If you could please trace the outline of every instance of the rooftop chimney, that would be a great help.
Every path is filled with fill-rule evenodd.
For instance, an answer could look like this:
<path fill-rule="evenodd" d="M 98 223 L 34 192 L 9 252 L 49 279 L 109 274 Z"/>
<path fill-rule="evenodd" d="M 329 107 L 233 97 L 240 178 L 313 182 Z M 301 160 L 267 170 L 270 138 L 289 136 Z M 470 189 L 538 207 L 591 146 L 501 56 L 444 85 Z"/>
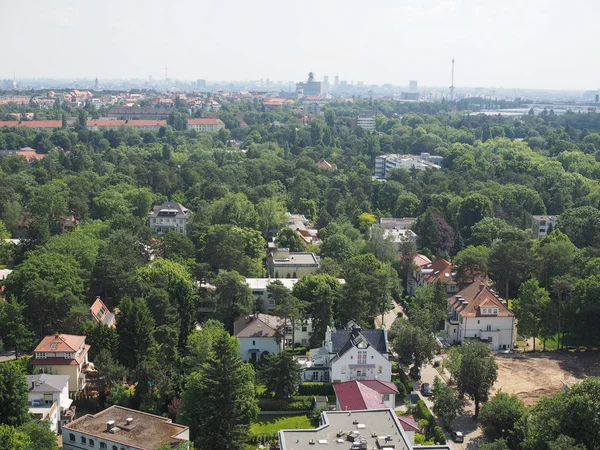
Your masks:
<path fill-rule="evenodd" d="M 114 419 L 106 422 L 106 430 L 109 431 L 114 427 L 115 423 Z"/>
<path fill-rule="evenodd" d="M 133 421 L 133 418 L 129 417 L 131 418 L 126 418 L 126 425 L 131 425 Z"/>
<path fill-rule="evenodd" d="M 485 284 L 482 282 L 480 282 L 479 287 L 479 291 L 481 291 L 485 288 Z"/>

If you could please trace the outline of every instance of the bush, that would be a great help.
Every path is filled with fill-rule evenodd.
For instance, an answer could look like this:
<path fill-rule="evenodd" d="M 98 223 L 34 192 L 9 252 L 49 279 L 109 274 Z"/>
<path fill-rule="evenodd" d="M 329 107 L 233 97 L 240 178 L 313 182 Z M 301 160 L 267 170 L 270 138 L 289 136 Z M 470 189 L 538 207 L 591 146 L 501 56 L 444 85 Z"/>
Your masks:
<path fill-rule="evenodd" d="M 444 433 L 441 427 L 439 426 L 434 426 L 432 432 L 432 438 L 436 444 L 440 444 L 442 445 L 446 443 L 446 438 Z"/>
<path fill-rule="evenodd" d="M 415 410 L 414 414 L 416 419 L 418 419 L 419 426 L 423 427 L 424 431 L 428 434 L 433 430 L 436 425 L 434 416 L 433 415 L 423 400 L 419 400 L 415 406 Z M 426 423 L 426 426 L 422 425 Z"/>
<path fill-rule="evenodd" d="M 259 408 L 263 411 L 308 411 L 312 409 L 313 396 L 293 396 L 291 401 L 278 399 L 259 399 Z"/>
<path fill-rule="evenodd" d="M 398 398 L 403 398 L 408 394 L 403 383 L 399 381 L 394 381 L 394 383 L 399 391 L 397 395 L 400 397 Z"/>
<path fill-rule="evenodd" d="M 398 377 L 404 386 L 407 393 L 411 393 L 413 389 L 413 385 L 407 374 L 402 370 L 399 370 L 398 375 Z"/>
<path fill-rule="evenodd" d="M 332 383 L 310 382 L 306 382 L 299 385 L 298 394 L 302 396 L 334 396 L 335 394 Z"/>

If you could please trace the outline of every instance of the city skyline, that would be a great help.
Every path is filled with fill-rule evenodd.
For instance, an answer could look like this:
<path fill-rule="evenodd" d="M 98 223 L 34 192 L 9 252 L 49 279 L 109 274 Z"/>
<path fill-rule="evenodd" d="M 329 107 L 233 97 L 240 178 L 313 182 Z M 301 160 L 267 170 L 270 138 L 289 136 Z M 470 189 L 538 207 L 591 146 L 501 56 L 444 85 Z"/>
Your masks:
<path fill-rule="evenodd" d="M 103 9 L 91 3 L 73 5 L 63 0 L 51 4 L 37 0 L 30 1 L 0 5 L 0 24 L 7 35 L 19 37 L 18 43 L 5 49 L 0 78 L 32 78 L 147 79 L 150 75 L 156 80 L 164 79 L 166 60 L 170 78 L 182 80 L 256 80 L 268 76 L 273 80 L 303 81 L 310 70 L 318 77 L 340 75 L 344 80 L 362 81 L 368 85 L 406 85 L 410 79 L 418 79 L 420 86 L 450 86 L 451 59 L 456 59 L 455 86 L 527 89 L 576 90 L 598 89 L 600 62 L 594 58 L 594 18 L 600 10 L 600 5 L 590 0 L 575 0 L 566 7 L 559 1 L 532 0 L 526 3 L 509 0 L 504 2 L 455 0 L 400 1 L 380 0 L 366 6 L 360 2 L 332 0 L 323 5 L 314 0 L 284 3 L 266 0 L 251 4 L 232 0 L 211 4 L 201 4 L 185 0 L 166 3 L 148 0 L 142 9 L 135 1 L 105 2 Z M 26 32 L 19 26 L 28 23 Z"/>

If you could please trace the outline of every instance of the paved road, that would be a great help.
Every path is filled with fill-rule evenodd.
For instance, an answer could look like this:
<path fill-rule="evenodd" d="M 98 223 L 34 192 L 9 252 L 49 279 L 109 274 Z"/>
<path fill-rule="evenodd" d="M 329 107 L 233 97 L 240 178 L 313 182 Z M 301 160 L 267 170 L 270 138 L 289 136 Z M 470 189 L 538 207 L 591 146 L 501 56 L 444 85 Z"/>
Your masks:
<path fill-rule="evenodd" d="M 383 325 L 386 329 L 390 329 L 392 324 L 398 315 L 402 314 L 406 317 L 401 306 L 394 301 L 391 302 L 394 303 L 394 308 L 386 313 L 383 320 Z M 381 328 L 382 326 L 381 320 L 381 316 L 375 318 L 375 328 Z"/>

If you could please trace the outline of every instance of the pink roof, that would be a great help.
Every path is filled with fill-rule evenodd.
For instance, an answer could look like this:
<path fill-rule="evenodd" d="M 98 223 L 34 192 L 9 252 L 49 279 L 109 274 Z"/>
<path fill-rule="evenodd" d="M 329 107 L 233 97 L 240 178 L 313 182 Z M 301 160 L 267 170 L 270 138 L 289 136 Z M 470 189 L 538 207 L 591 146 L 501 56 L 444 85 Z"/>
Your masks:
<path fill-rule="evenodd" d="M 429 258 L 424 255 L 420 254 L 416 254 L 416 255 L 413 259 L 414 264 L 417 266 L 423 266 L 431 263 L 431 260 Z"/>
<path fill-rule="evenodd" d="M 163 126 L 167 124 L 167 120 L 145 120 L 139 119 L 141 120 L 131 120 L 127 121 L 127 125 L 134 126 Z"/>
<path fill-rule="evenodd" d="M 107 119 L 95 120 L 92 119 L 87 121 L 87 126 L 102 127 L 113 127 L 117 126 L 125 125 L 126 121 L 126 120 L 111 119 Z"/>
<path fill-rule="evenodd" d="M 363 384 L 381 394 L 397 394 L 399 393 L 398 389 L 394 383 L 385 381 L 377 380 L 362 380 L 358 382 Z"/>
<path fill-rule="evenodd" d="M 397 417 L 404 431 L 410 431 L 419 432 L 420 430 L 417 423 L 416 422 L 412 417 L 408 416 L 399 416 Z"/>
<path fill-rule="evenodd" d="M 398 390 L 393 383 L 376 380 L 355 380 L 347 382 L 337 383 L 333 385 L 341 410 L 354 410 L 377 409 L 386 408 L 382 398 L 382 394 L 397 394 Z"/>

